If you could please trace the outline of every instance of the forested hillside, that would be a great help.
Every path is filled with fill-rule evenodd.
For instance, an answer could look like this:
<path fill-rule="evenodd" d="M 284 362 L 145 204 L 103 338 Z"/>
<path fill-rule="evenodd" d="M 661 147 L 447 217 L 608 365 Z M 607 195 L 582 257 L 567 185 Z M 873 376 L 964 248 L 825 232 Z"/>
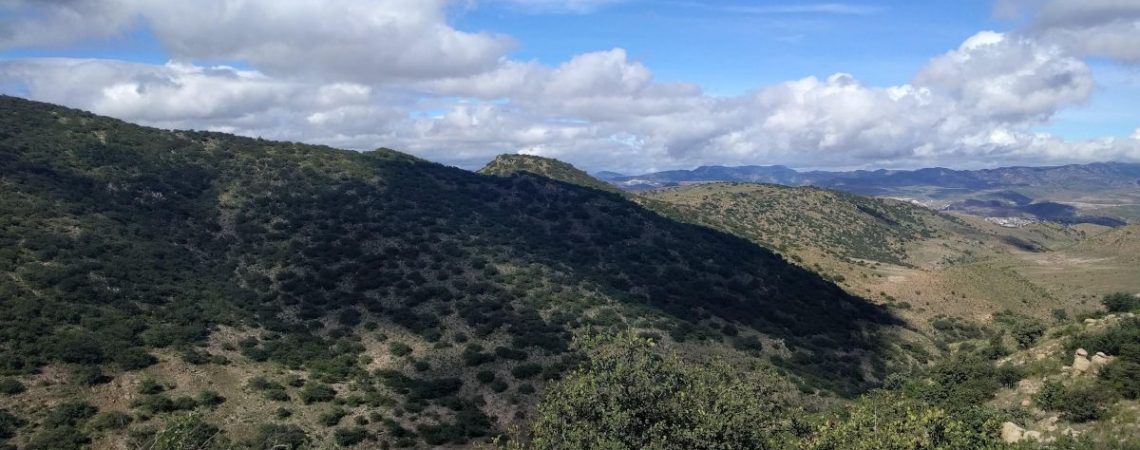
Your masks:
<path fill-rule="evenodd" d="M 850 394 L 872 387 L 886 375 L 892 356 L 910 353 L 887 339 L 899 322 L 886 312 L 744 239 L 665 218 L 615 194 L 530 175 L 487 176 L 426 162 L 387 149 L 362 153 L 203 132 L 156 130 L 50 105 L 3 96 L 0 105 L 0 372 L 28 389 L 0 400 L 10 431 L 0 438 L 30 449 L 117 445 L 128 438 L 145 443 L 174 411 L 196 410 L 221 428 L 239 428 L 233 439 L 260 439 L 268 429 L 352 444 L 363 440 L 401 446 L 457 444 L 485 438 L 529 413 L 533 397 L 580 360 L 568 346 L 575 332 L 628 330 L 699 352 L 721 352 L 738 361 L 772 362 L 807 392 Z M 163 378 L 184 368 L 195 373 L 226 373 L 227 378 L 198 393 Z M 216 420 L 235 411 L 278 417 L 267 424 Z M 95 400 L 134 397 L 128 404 Z"/>

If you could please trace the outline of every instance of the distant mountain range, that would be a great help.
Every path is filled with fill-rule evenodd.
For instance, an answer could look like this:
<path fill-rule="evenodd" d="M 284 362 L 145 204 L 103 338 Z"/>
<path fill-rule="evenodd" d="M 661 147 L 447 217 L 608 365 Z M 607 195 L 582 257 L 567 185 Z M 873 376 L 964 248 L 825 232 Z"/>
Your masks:
<path fill-rule="evenodd" d="M 929 168 L 914 170 L 864 170 L 840 172 L 822 171 L 801 172 L 785 166 L 703 166 L 693 170 L 674 170 L 631 176 L 610 172 L 598 172 L 594 176 L 628 190 L 642 190 L 675 185 L 721 181 L 756 182 L 798 186 L 812 185 L 871 195 L 887 194 L 899 187 L 926 186 L 950 189 L 995 189 L 1023 187 L 1064 187 L 1070 189 L 1101 189 L 1140 188 L 1140 164 L 1109 162 L 1092 164 L 1043 167 L 1013 167 L 979 170 L 956 170 L 944 168 Z"/>
<path fill-rule="evenodd" d="M 1091 223 L 1116 227 L 1136 218 L 1140 210 L 1140 164 L 1107 162 L 1090 164 L 1043 167 L 1013 167 L 979 170 L 956 170 L 944 168 L 834 172 L 824 171 L 798 171 L 785 166 L 703 166 L 693 170 L 676 170 L 630 176 L 609 172 L 598 172 L 594 176 L 630 191 L 642 191 L 666 187 L 715 182 L 742 182 L 765 183 L 793 186 L 815 186 L 859 194 L 908 200 L 939 210 L 952 210 L 984 217 L 1015 217 L 1064 223 Z"/>

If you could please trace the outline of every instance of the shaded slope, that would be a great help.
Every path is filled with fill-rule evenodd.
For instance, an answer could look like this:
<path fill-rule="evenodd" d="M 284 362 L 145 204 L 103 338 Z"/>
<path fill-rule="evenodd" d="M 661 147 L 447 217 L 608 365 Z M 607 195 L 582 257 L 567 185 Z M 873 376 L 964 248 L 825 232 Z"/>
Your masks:
<path fill-rule="evenodd" d="M 748 241 L 702 227 L 674 222 L 613 194 L 526 174 L 495 178 L 430 163 L 388 150 L 362 153 L 201 132 L 162 132 L 51 105 L 0 97 L 0 336 L 0 372 L 26 375 L 47 364 L 63 362 L 115 372 L 148 366 L 154 349 L 192 354 L 223 324 L 247 332 L 236 347 L 244 361 L 305 370 L 316 379 L 397 399 L 400 425 L 417 429 L 424 442 L 462 442 L 485 435 L 481 414 L 503 417 L 512 414 L 477 405 L 479 397 L 524 412 L 505 398 L 526 398 L 524 384 L 555 378 L 575 361 L 566 352 L 572 331 L 628 328 L 729 351 L 735 339 L 761 334 L 782 366 L 817 386 L 848 393 L 870 387 L 886 373 L 888 352 L 881 328 L 899 323 L 891 315 Z M 394 350 L 375 359 L 362 359 L 376 327 L 398 333 L 418 346 L 413 360 Z M 474 382 L 479 369 L 512 379 L 501 388 Z M 378 400 L 369 407 L 392 410 L 392 404 Z"/>

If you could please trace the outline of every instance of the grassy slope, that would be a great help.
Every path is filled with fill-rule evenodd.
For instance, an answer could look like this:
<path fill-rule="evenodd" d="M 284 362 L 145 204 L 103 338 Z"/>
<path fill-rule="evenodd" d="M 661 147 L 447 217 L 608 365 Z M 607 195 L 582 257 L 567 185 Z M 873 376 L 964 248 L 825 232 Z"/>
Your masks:
<path fill-rule="evenodd" d="M 674 217 L 729 232 L 777 250 L 797 262 L 837 281 L 849 291 L 902 308 L 900 313 L 921 323 L 939 314 L 985 320 L 991 312 L 1007 309 L 1043 317 L 1055 308 L 1090 309 L 1087 299 L 1107 291 L 1134 289 L 1135 280 L 1140 278 L 1140 266 L 1128 264 L 1127 245 L 1097 245 L 1095 238 L 1076 246 L 1087 234 L 1082 230 L 1050 224 L 1039 224 L 1017 229 L 1003 228 L 976 218 L 941 214 L 919 206 L 893 200 L 870 198 L 817 188 L 793 188 L 771 185 L 734 183 L 713 183 L 647 192 L 645 205 Z M 1070 253 L 1088 254 L 1088 245 L 1120 254 L 1099 259 L 1066 256 Z M 1109 239 L 1113 232 L 1096 239 Z"/>
<path fill-rule="evenodd" d="M 536 389 L 575 363 L 566 347 L 574 331 L 631 328 L 749 360 L 750 351 L 729 344 L 756 335 L 781 367 L 813 386 L 849 392 L 866 388 L 884 375 L 892 348 L 885 340 L 883 328 L 899 324 L 890 314 L 740 238 L 663 218 L 617 195 L 525 174 L 494 178 L 430 163 L 387 150 L 364 153 L 198 132 L 162 132 L 59 107 L 0 97 L 0 319 L 0 370 L 36 387 L 0 404 L 31 420 L 16 439 L 22 441 L 39 433 L 44 410 L 70 397 L 86 398 L 102 407 L 140 414 L 125 396 L 143 376 L 154 376 L 188 391 L 209 385 L 231 399 L 208 417 L 228 429 L 249 430 L 253 424 L 225 419 L 246 410 L 263 416 L 280 406 L 243 386 L 250 377 L 263 372 L 279 383 L 288 372 L 334 386 L 351 417 L 371 415 L 417 432 L 402 442 L 423 444 L 426 438 L 461 443 L 491 431 L 477 425 L 485 414 L 494 429 L 526 415 Z M 330 404 L 301 405 L 292 386 L 285 406 L 299 410 L 290 421 L 326 439 L 330 431 L 311 421 Z M 115 378 L 111 385 L 80 387 L 73 371 L 94 366 Z M 366 427 L 382 442 L 402 440 L 374 419 Z M 498 382 L 485 385 L 474 374 L 490 370 Z M 404 357 L 391 351 L 396 340 L 414 350 Z M 215 361 L 187 368 L 194 355 L 213 357 Z M 120 431 L 95 439 L 113 444 L 124 435 Z M 146 351 L 159 357 L 159 364 L 134 372 L 149 362 Z M 205 378 L 181 379 L 188 370 Z"/>

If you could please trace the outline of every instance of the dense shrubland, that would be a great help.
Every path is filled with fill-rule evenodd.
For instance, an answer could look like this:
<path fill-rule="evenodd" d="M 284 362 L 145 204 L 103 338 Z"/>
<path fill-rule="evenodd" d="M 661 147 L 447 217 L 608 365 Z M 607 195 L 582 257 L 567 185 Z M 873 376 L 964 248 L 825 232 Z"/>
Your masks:
<path fill-rule="evenodd" d="M 361 153 L 202 132 L 163 132 L 62 108 L 0 97 L 0 323 L 0 378 L 29 379 L 48 365 L 67 370 L 71 386 L 101 386 L 128 372 L 147 370 L 167 353 L 198 366 L 249 365 L 304 372 L 308 381 L 302 388 L 274 378 L 248 387 L 265 401 L 315 408 L 342 403 L 357 413 L 377 407 L 390 413 L 340 432 L 336 440 L 355 441 L 363 428 L 378 445 L 422 445 L 426 442 L 462 442 L 491 435 L 503 422 L 487 414 L 484 397 L 512 406 L 508 417 L 525 418 L 533 397 L 581 361 L 568 347 L 573 332 L 632 330 L 676 342 L 774 358 L 784 373 L 811 388 L 852 395 L 877 384 L 899 350 L 885 339 L 882 329 L 900 324 L 891 315 L 748 241 L 701 227 L 679 223 L 642 208 L 618 194 L 579 187 L 528 174 L 494 178 L 425 162 L 388 150 Z M 161 422 L 195 410 L 210 420 L 210 407 L 195 397 L 157 393 L 142 396 L 132 410 Z M 38 422 L 19 430 L 17 442 L 84 440 L 103 433 L 82 427 L 50 427 Z M 218 349 L 205 344 L 222 327 L 243 333 Z M 376 341 L 386 361 L 379 371 L 366 353 Z M 19 386 L 5 380 L 2 395 L 20 396 Z M 758 335 L 780 342 L 779 348 L 765 348 Z"/>

